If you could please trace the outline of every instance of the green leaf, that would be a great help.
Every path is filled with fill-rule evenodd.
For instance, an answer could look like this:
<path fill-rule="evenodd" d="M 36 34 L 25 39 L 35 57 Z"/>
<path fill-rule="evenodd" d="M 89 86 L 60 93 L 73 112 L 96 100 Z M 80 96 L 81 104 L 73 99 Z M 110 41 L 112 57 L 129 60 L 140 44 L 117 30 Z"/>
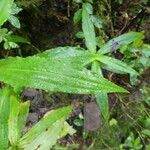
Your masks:
<path fill-rule="evenodd" d="M 36 138 L 28 144 L 22 148 L 24 148 L 24 150 L 30 150 L 32 147 L 32 149 L 41 150 L 49 150 L 53 147 L 52 146 L 56 144 L 58 138 L 59 140 L 60 136 L 59 135 L 63 127 L 64 119 L 61 119 L 59 120 L 54 123 L 44 132 L 43 132 Z"/>
<path fill-rule="evenodd" d="M 92 14 L 91 19 L 92 21 L 95 26 L 95 27 L 100 28 L 102 28 L 102 23 L 103 23 L 99 16 L 93 15 Z"/>
<path fill-rule="evenodd" d="M 76 132 L 75 129 L 72 128 L 72 126 L 70 126 L 65 120 L 64 125 L 62 131 L 61 129 L 60 137 L 63 137 L 67 135 L 67 134 L 72 135 Z"/>
<path fill-rule="evenodd" d="M 13 3 L 13 0 L 0 0 L 0 26 L 3 25 L 3 24 L 8 18 L 11 12 L 11 8 Z"/>
<path fill-rule="evenodd" d="M 0 149 L 2 150 L 6 150 L 8 146 L 8 123 L 9 113 L 10 103 L 10 99 L 11 89 L 7 87 L 5 88 L 0 90 Z"/>
<path fill-rule="evenodd" d="M 16 16 L 10 15 L 8 21 L 15 27 L 19 29 L 20 29 L 20 22 Z"/>
<path fill-rule="evenodd" d="M 80 9 L 76 11 L 74 15 L 73 20 L 74 24 L 76 24 L 81 20 L 82 16 L 82 9 Z"/>
<path fill-rule="evenodd" d="M 58 120 L 49 127 L 48 129 L 41 133 L 41 134 L 28 144 L 24 146 L 24 150 L 30 150 L 32 146 L 32 149 L 43 150 L 48 150 L 52 148 L 52 146 L 56 144 L 57 140 L 63 137 L 68 134 L 72 135 L 76 132 L 75 131 L 67 122 L 66 123 L 64 119 L 59 119 L 61 120 Z"/>
<path fill-rule="evenodd" d="M 82 3 L 82 0 L 72 0 L 77 3 Z"/>
<path fill-rule="evenodd" d="M 94 52 L 96 51 L 96 40 L 94 26 L 91 20 L 86 8 L 86 4 L 84 2 L 82 10 L 82 27 L 84 35 L 87 48 L 91 51 Z"/>
<path fill-rule="evenodd" d="M 48 136 L 49 140 L 51 146 L 55 144 L 57 139 L 59 138 L 58 135 L 63 127 L 65 119 L 68 117 L 72 110 L 72 109 L 69 105 L 68 107 L 64 107 L 47 113 L 43 118 L 28 131 L 20 140 L 18 144 L 19 149 L 20 148 L 24 148 L 29 145 L 32 144 L 37 145 L 37 141 L 40 142 L 44 142 L 43 139 L 44 138 Z M 53 138 L 50 137 L 52 136 Z M 30 145 L 29 147 L 31 148 Z"/>
<path fill-rule="evenodd" d="M 18 7 L 14 2 L 11 9 L 11 15 L 15 15 L 19 13 L 21 10 L 22 12 L 22 8 Z"/>
<path fill-rule="evenodd" d="M 11 95 L 10 98 L 10 112 L 8 124 L 9 128 L 9 140 L 11 144 L 12 145 L 14 145 L 15 146 L 19 138 L 18 123 L 19 105 L 20 106 L 18 99 L 15 95 Z"/>
<path fill-rule="evenodd" d="M 108 122 L 110 116 L 109 111 L 109 109 L 108 96 L 106 92 L 100 92 L 94 96 L 96 96 L 96 101 L 99 107 L 101 113 L 105 121 Z M 92 71 L 98 74 L 103 77 L 102 71 L 98 62 L 94 61 L 96 62 L 93 62 L 92 67 Z"/>
<path fill-rule="evenodd" d="M 74 129 L 67 123 L 66 123 L 64 119 L 59 119 L 61 120 L 58 120 L 50 126 L 47 130 L 43 132 L 35 139 L 30 143 L 25 146 L 24 150 L 30 150 L 32 146 L 33 149 L 42 150 L 49 150 L 51 149 L 53 145 L 55 145 L 58 139 L 63 137 L 69 133 L 70 134 L 71 132 L 71 135 L 74 134 Z"/>
<path fill-rule="evenodd" d="M 84 33 L 79 31 L 79 32 L 76 33 L 75 36 L 80 39 L 84 39 Z"/>
<path fill-rule="evenodd" d="M 10 97 L 10 112 L 8 124 L 9 128 L 9 139 L 11 146 L 17 146 L 18 141 L 21 136 L 22 131 L 26 123 L 27 118 L 29 109 L 29 103 L 28 101 L 23 103 L 21 103 L 19 99 L 16 94 L 17 93 L 13 93 Z"/>
<path fill-rule="evenodd" d="M 0 81 L 2 81 L 6 83 L 11 85 L 13 87 L 18 89 L 24 87 L 28 87 L 42 89 L 48 91 L 57 92 L 61 92 L 85 94 L 93 94 L 101 92 L 127 92 L 126 90 L 99 76 L 87 70 L 79 71 L 77 69 L 73 69 L 72 66 L 68 65 L 68 62 L 59 62 L 58 57 L 57 59 L 53 59 L 37 56 L 31 56 L 33 57 L 21 58 L 20 57 L 4 59 L 0 60 Z"/>
<path fill-rule="evenodd" d="M 10 34 L 12 35 L 8 35 L 4 38 L 6 38 L 8 42 L 9 41 L 16 43 L 25 43 L 29 44 L 30 42 L 26 39 L 23 37 L 16 35 L 14 35 Z"/>
<path fill-rule="evenodd" d="M 105 44 L 99 51 L 99 53 L 104 54 L 111 52 L 120 48 L 121 46 L 130 44 L 131 43 L 139 39 L 143 39 L 144 38 L 143 33 L 137 32 L 130 32 L 125 34 L 124 34 L 112 39 Z"/>
<path fill-rule="evenodd" d="M 85 6 L 87 13 L 91 15 L 92 13 L 93 15 L 93 6 L 89 3 L 85 3 Z"/>
<path fill-rule="evenodd" d="M 82 69 L 84 69 L 86 65 L 90 64 L 91 62 L 97 58 L 94 54 L 90 54 L 92 53 L 88 51 L 85 51 L 84 49 L 76 47 L 57 47 L 59 48 L 55 48 L 48 50 L 47 50 L 42 53 L 38 54 L 38 56 L 46 58 L 60 63 L 61 64 L 65 63 L 68 66 L 70 66 L 76 69 L 84 70 Z M 59 68 L 61 67 L 59 66 L 58 66 Z"/>
<path fill-rule="evenodd" d="M 18 48 L 19 47 L 18 44 L 17 44 L 13 42 L 11 42 L 5 41 L 4 46 L 5 49 Z"/>
<path fill-rule="evenodd" d="M 119 73 L 117 72 L 122 73 L 128 73 L 138 75 L 138 73 L 128 65 L 125 63 L 121 61 L 114 58 L 102 55 L 100 55 L 98 59 L 99 61 L 106 65 L 107 66 L 102 67 L 113 72 Z"/>
<path fill-rule="evenodd" d="M 26 124 L 27 119 L 29 111 L 30 102 L 28 101 L 27 101 L 23 103 L 20 103 L 19 111 L 18 120 L 18 124 L 19 136 L 21 136 L 23 130 Z"/>
<path fill-rule="evenodd" d="M 84 123 L 82 119 L 76 119 L 72 122 L 77 126 L 79 127 L 83 126 Z"/>
<path fill-rule="evenodd" d="M 8 30 L 6 28 L 2 28 L 1 30 L 0 28 L 0 44 L 4 39 L 7 34 L 8 34 Z"/>

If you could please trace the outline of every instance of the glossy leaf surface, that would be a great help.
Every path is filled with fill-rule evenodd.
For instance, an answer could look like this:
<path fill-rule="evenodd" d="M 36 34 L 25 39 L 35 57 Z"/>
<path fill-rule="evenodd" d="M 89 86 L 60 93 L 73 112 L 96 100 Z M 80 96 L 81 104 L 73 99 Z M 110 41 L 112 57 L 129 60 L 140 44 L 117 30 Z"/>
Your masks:
<path fill-rule="evenodd" d="M 52 60 L 61 64 L 65 64 L 64 63 L 68 66 L 70 66 L 76 69 L 78 69 L 83 70 L 85 67 L 87 65 L 92 62 L 92 61 L 96 59 L 96 56 L 90 52 L 89 51 L 85 51 L 85 49 L 78 47 L 80 48 L 76 47 L 57 47 L 59 48 L 55 48 L 48 50 L 47 50 L 39 54 L 38 55 L 38 56 L 46 58 L 49 60 Z M 59 68 L 61 67 L 59 66 L 58 66 Z"/>
<path fill-rule="evenodd" d="M 58 92 L 76 93 L 83 94 L 93 94 L 101 92 L 99 91 L 112 92 L 128 92 L 122 88 L 103 78 L 96 74 L 90 72 L 90 71 L 86 70 L 82 71 L 78 71 L 77 69 L 73 69 L 67 64 L 63 63 L 63 65 L 61 61 L 56 62 L 55 59 L 48 59 L 43 57 L 37 56 L 31 56 L 33 57 L 21 58 L 19 57 L 0 60 L 0 81 L 2 81 L 16 88 L 28 87 L 42 89 L 47 91 Z"/>

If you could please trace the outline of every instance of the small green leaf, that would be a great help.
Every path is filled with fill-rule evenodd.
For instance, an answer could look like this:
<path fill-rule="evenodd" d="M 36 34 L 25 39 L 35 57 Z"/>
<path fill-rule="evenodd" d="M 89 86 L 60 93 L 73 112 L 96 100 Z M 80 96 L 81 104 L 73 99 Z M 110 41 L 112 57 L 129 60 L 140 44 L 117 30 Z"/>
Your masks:
<path fill-rule="evenodd" d="M 8 19 L 11 12 L 11 8 L 13 3 L 13 0 L 0 0 L 0 26 L 3 25 L 4 22 Z"/>
<path fill-rule="evenodd" d="M 21 10 L 22 12 L 22 8 L 18 7 L 14 2 L 11 9 L 11 15 L 15 15 L 19 13 Z"/>
<path fill-rule="evenodd" d="M 18 48 L 19 47 L 18 44 L 17 44 L 13 42 L 5 41 L 4 43 L 4 47 L 5 49 Z"/>
<path fill-rule="evenodd" d="M 105 54 L 111 52 L 120 48 L 121 46 L 130 44 L 131 43 L 139 39 L 143 39 L 144 38 L 143 33 L 137 32 L 130 32 L 125 34 L 124 34 L 112 39 L 105 44 L 99 51 L 100 54 Z"/>
<path fill-rule="evenodd" d="M 119 73 L 117 72 L 122 73 L 128 73 L 138 75 L 138 73 L 128 65 L 125 63 L 124 63 L 121 61 L 114 58 L 102 55 L 100 55 L 98 59 L 99 61 L 106 65 L 107 66 L 102 67 L 113 72 Z"/>
<path fill-rule="evenodd" d="M 7 34 L 8 34 L 8 30 L 6 28 L 2 28 L 1 30 L 0 28 L 0 44 L 4 39 Z"/>
<path fill-rule="evenodd" d="M 80 39 L 84 39 L 84 33 L 82 32 L 77 32 L 75 35 L 76 37 Z"/>
<path fill-rule="evenodd" d="M 102 28 L 102 23 L 103 23 L 101 19 L 99 19 L 101 18 L 95 15 L 92 15 L 91 18 L 92 21 L 95 26 L 95 27 L 100 28 Z"/>
<path fill-rule="evenodd" d="M 15 27 L 19 29 L 20 29 L 20 22 L 16 16 L 10 15 L 8 21 Z"/>
<path fill-rule="evenodd" d="M 74 24 L 76 24 L 81 20 L 82 16 L 82 9 L 79 9 L 79 10 L 75 12 L 73 19 Z"/>
<path fill-rule="evenodd" d="M 72 0 L 77 3 L 82 3 L 82 0 Z"/>
<path fill-rule="evenodd" d="M 62 131 L 61 129 L 60 137 L 63 137 L 67 135 L 67 134 L 72 135 L 76 132 L 75 129 L 72 128 L 72 126 L 70 126 L 65 120 L 64 125 Z"/>
<path fill-rule="evenodd" d="M 84 2 L 82 10 L 82 27 L 84 35 L 87 48 L 91 51 L 94 52 L 96 51 L 96 40 L 94 26 L 87 11 L 86 5 Z"/>
<path fill-rule="evenodd" d="M 79 119 L 75 119 L 73 122 L 76 126 L 81 127 L 79 126 L 83 126 L 83 122 L 84 124 L 83 120 Z"/>
<path fill-rule="evenodd" d="M 93 6 L 89 3 L 85 3 L 85 8 L 88 14 L 91 14 L 89 15 L 93 14 Z"/>
<path fill-rule="evenodd" d="M 7 40 L 8 41 L 16 43 L 25 43 L 29 44 L 30 42 L 26 39 L 23 37 L 16 35 L 10 34 L 12 35 L 8 35 L 5 37 Z"/>

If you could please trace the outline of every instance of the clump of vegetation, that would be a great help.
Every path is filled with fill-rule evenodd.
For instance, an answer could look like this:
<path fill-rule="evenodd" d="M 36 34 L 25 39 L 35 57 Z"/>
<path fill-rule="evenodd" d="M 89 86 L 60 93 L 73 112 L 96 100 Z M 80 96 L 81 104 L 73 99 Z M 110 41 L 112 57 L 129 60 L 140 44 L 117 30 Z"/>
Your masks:
<path fill-rule="evenodd" d="M 150 45 L 145 43 L 143 31 L 138 32 L 132 29 L 126 32 L 136 20 L 142 24 L 143 17 L 138 21 L 138 16 L 149 11 L 147 0 L 141 3 L 140 11 L 135 18 L 130 19 L 128 12 L 114 11 L 115 5 L 119 7 L 124 6 L 124 1 L 101 1 L 101 2 L 90 0 L 58 1 L 54 1 L 53 7 L 57 7 L 61 9 L 63 13 L 48 13 L 48 10 L 43 16 L 39 10 L 45 4 L 52 4 L 52 2 L 37 0 L 26 1 L 0 0 L 0 42 L 1 46 L 0 75 L 1 88 L 0 93 L 0 120 L 1 124 L 0 133 L 0 144 L 1 150 L 38 149 L 38 150 L 61 149 L 140 149 L 144 148 L 149 150 L 150 135 L 149 131 L 150 125 L 150 115 L 149 84 L 143 81 L 141 87 L 139 84 L 140 79 L 146 70 L 150 65 L 149 61 L 150 55 Z M 74 29 L 70 43 L 66 46 L 62 46 L 40 51 L 38 46 L 34 46 L 31 36 L 36 36 L 29 32 L 28 22 L 22 22 L 24 14 L 28 13 L 34 8 L 34 17 L 38 19 L 38 15 L 45 21 L 44 30 L 40 30 L 45 32 L 45 26 L 49 25 L 45 20 L 50 14 L 57 28 L 62 25 L 71 20 L 70 26 Z M 21 92 L 28 88 L 38 89 L 42 93 L 47 94 L 47 103 L 52 103 L 49 97 L 58 93 L 67 93 L 65 98 L 60 94 L 60 100 L 56 99 L 58 105 L 55 101 L 51 108 L 48 104 L 48 109 L 42 111 L 37 119 L 33 118 L 34 122 L 30 127 L 28 125 L 30 114 L 37 110 L 32 108 L 33 103 L 38 100 L 39 95 L 37 94 L 33 101 L 34 94 L 31 91 L 28 93 L 32 100 L 23 101 Z M 117 27 L 118 13 L 121 13 L 123 18 L 125 18 L 125 23 L 121 29 Z M 79 96 L 79 101 L 74 102 L 71 107 L 70 100 L 66 102 L 69 96 Z M 128 93 L 133 90 L 133 86 L 137 86 L 137 90 L 138 96 Z M 122 82 L 117 82 L 113 77 L 117 78 L 117 74 L 120 74 Z M 29 52 L 23 52 L 22 47 L 24 46 L 32 50 Z M 85 101 L 81 96 L 90 95 Z M 44 104 L 41 102 L 38 107 Z M 32 51 L 36 51 L 33 56 Z M 80 103 L 81 99 L 85 102 Z M 51 11 L 55 12 L 56 8 Z M 129 6 L 133 4 L 129 2 Z M 35 27 L 31 27 L 36 31 Z"/>

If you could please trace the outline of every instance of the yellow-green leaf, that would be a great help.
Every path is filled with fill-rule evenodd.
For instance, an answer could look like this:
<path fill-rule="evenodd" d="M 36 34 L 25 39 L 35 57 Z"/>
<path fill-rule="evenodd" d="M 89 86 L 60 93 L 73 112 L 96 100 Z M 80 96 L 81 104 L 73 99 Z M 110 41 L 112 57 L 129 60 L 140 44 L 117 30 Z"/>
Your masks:
<path fill-rule="evenodd" d="M 13 3 L 13 0 L 0 0 L 0 26 L 3 25 L 3 24 L 8 18 L 11 12 L 11 8 Z"/>

